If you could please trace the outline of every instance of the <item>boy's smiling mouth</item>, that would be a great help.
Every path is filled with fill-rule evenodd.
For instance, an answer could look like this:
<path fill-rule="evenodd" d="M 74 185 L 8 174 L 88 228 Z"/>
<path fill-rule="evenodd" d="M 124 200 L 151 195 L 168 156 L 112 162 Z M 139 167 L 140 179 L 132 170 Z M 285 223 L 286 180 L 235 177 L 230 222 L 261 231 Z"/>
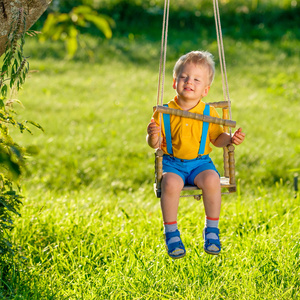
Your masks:
<path fill-rule="evenodd" d="M 193 89 L 189 87 L 185 87 L 184 90 L 189 91 L 193 91 Z"/>

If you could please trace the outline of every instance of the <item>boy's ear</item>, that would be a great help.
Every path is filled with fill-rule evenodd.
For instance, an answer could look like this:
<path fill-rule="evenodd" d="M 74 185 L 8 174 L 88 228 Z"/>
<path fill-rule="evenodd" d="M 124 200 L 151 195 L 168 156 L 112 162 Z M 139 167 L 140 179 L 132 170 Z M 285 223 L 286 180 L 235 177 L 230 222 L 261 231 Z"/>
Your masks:
<path fill-rule="evenodd" d="M 176 89 L 176 80 L 177 79 L 173 78 L 173 89 Z"/>
<path fill-rule="evenodd" d="M 204 90 L 204 92 L 202 96 L 204 97 L 207 96 L 208 93 L 210 89 L 210 86 L 207 86 Z"/>

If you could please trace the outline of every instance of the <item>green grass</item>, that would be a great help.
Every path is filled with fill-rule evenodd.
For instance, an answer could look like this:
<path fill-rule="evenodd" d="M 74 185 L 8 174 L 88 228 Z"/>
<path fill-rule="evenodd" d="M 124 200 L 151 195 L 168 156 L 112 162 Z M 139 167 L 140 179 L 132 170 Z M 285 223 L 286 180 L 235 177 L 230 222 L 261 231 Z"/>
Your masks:
<path fill-rule="evenodd" d="M 216 258 L 203 253 L 201 236 L 204 216 L 202 204 L 193 200 L 182 199 L 179 215 L 182 233 L 189 254 L 183 259 L 176 261 L 167 258 L 163 243 L 161 220 L 158 203 L 149 189 L 140 191 L 133 194 L 123 193 L 117 196 L 112 193 L 106 194 L 85 189 L 78 193 L 58 196 L 52 193 L 44 194 L 38 193 L 26 200 L 23 210 L 23 218 L 17 222 L 18 242 L 24 244 L 24 251 L 27 257 L 25 270 L 20 275 L 20 283 L 14 293 L 23 295 L 23 299 L 275 299 L 299 299 L 299 262 L 300 256 L 299 233 L 299 203 L 288 190 L 279 184 L 270 191 L 256 189 L 257 196 L 225 197 L 222 214 L 222 233 L 223 253 Z"/>
<path fill-rule="evenodd" d="M 23 181 L 24 204 L 21 218 L 16 218 L 12 237 L 17 245 L 21 245 L 20 254 L 25 257 L 8 270 L 2 267 L 0 282 L 0 298 L 11 299 L 239 299 L 300 299 L 299 197 L 295 199 L 292 185 L 294 169 L 299 169 L 300 133 L 297 121 L 299 114 L 299 40 L 285 37 L 278 41 L 238 41 L 225 38 L 233 117 L 246 133 L 246 142 L 236 148 L 236 168 L 239 187 L 237 194 L 224 196 L 220 223 L 223 248 L 221 255 L 216 257 L 205 254 L 202 249 L 202 232 L 204 220 L 203 204 L 189 198 L 181 199 L 179 214 L 179 225 L 188 253 L 185 258 L 175 261 L 167 257 L 162 236 L 162 224 L 159 201 L 154 197 L 153 186 L 154 175 L 153 152 L 145 142 L 146 127 L 150 119 L 156 100 L 159 42 L 148 42 L 143 37 L 131 41 L 121 38 L 98 45 L 97 40 L 85 38 L 96 51 L 92 62 L 87 60 L 84 52 L 78 53 L 78 61 L 67 62 L 60 58 L 62 47 L 56 44 L 41 46 L 29 39 L 27 50 L 30 55 L 31 68 L 40 71 L 31 75 L 19 96 L 26 108 L 16 107 L 20 119 L 31 119 L 44 126 L 45 134 L 33 128 L 33 135 L 13 133 L 20 144 L 38 149 L 38 155 L 28 158 L 28 172 Z M 167 70 L 165 99 L 173 97 L 171 71 L 176 57 L 183 52 L 203 47 L 217 56 L 216 43 L 195 38 L 192 42 L 183 43 L 171 42 Z M 206 101 L 223 100 L 219 73 Z M 213 155 L 214 162 L 221 168 L 222 157 L 221 150 L 215 149 Z M 47 49 L 58 56 L 46 56 Z"/>

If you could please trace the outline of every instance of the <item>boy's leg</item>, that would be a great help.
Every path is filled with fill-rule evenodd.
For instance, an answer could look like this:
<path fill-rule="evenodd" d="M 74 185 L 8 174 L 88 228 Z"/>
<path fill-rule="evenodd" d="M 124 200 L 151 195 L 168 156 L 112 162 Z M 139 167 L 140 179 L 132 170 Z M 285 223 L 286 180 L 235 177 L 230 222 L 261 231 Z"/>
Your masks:
<path fill-rule="evenodd" d="M 205 170 L 197 175 L 194 181 L 195 185 L 202 189 L 203 195 L 203 199 L 205 210 L 206 216 L 213 219 L 218 219 L 220 214 L 221 204 L 221 192 L 220 179 L 218 174 L 213 170 Z"/>
<path fill-rule="evenodd" d="M 182 178 L 178 175 L 174 173 L 164 173 L 163 176 L 161 186 L 162 191 L 161 200 L 161 206 L 164 223 L 168 222 L 166 223 L 177 221 L 177 216 L 179 201 L 180 193 L 184 185 Z"/>
<path fill-rule="evenodd" d="M 221 204 L 221 189 L 219 175 L 215 171 L 211 170 L 207 170 L 202 172 L 197 175 L 194 182 L 198 187 L 202 189 L 204 206 L 205 207 L 206 219 L 204 233 L 204 239 L 205 243 L 204 245 L 204 249 L 207 253 L 214 254 L 218 254 L 221 249 L 219 238 L 219 231 L 218 227 L 219 219 Z"/>
<path fill-rule="evenodd" d="M 174 173 L 164 173 L 162 181 L 162 185 L 161 206 L 164 224 L 164 231 L 167 249 L 169 255 L 173 258 L 182 258 L 185 254 L 185 250 L 184 246 L 181 241 L 179 232 L 177 228 L 177 217 L 179 202 L 180 193 L 184 185 L 182 178 L 178 175 Z"/>

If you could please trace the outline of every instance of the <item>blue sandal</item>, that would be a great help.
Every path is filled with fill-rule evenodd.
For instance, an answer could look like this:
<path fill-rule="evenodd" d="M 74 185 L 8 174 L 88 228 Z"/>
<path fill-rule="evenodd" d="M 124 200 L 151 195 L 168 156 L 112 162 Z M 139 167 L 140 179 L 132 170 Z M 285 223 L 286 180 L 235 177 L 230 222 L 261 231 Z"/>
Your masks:
<path fill-rule="evenodd" d="M 169 256 L 174 259 L 176 259 L 184 257 L 186 255 L 186 251 L 184 246 L 180 238 L 180 232 L 177 230 L 173 232 L 169 232 L 164 235 L 165 237 L 166 248 Z M 173 238 L 174 237 L 179 237 L 180 241 L 168 244 L 169 239 Z"/>
<path fill-rule="evenodd" d="M 219 238 L 219 230 L 218 228 L 210 227 L 206 227 L 208 228 L 204 228 L 203 234 L 204 242 L 204 251 L 209 254 L 216 255 L 217 255 L 220 253 L 221 249 L 221 244 Z M 217 239 L 211 239 L 207 238 L 207 235 L 210 233 L 214 233 L 217 237 Z"/>

